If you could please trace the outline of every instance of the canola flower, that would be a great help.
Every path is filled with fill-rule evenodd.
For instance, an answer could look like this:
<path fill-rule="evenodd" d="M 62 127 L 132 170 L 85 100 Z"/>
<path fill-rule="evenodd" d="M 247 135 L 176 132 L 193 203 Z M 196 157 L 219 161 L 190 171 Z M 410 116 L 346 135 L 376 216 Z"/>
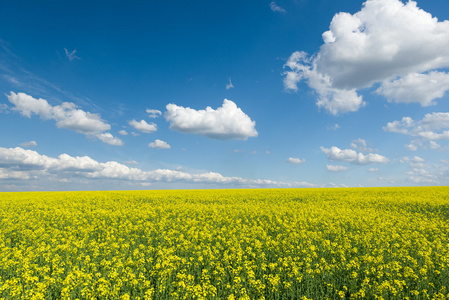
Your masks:
<path fill-rule="evenodd" d="M 153 191 L 93 192 L 46 192 L 0 193 L 0 299 L 445 299 L 449 298 L 449 187 L 425 187 L 419 188 L 297 189 Z"/>

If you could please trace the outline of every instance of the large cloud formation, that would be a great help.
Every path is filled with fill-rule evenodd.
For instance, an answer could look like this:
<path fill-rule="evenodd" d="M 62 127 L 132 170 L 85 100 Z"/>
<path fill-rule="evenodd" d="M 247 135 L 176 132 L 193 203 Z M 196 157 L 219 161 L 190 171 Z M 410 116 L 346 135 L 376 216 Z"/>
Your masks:
<path fill-rule="evenodd" d="M 409 1 L 405 4 L 398 0 L 367 0 L 361 10 L 353 15 L 342 12 L 335 15 L 331 22 L 329 30 L 323 33 L 324 44 L 320 48 L 319 52 L 311 56 L 304 52 L 294 52 L 285 65 L 284 84 L 287 90 L 298 90 L 297 84 L 303 80 L 318 93 L 317 105 L 334 114 L 356 111 L 364 105 L 362 97 L 356 91 L 363 88 L 371 87 L 376 83 L 382 83 L 376 92 L 385 96 L 391 102 L 415 102 L 425 106 L 435 104 L 434 100 L 443 96 L 449 88 L 449 73 L 435 70 L 449 67 L 449 21 L 438 22 L 438 19 L 418 7 L 416 1 Z"/>
<path fill-rule="evenodd" d="M 102 120 L 99 114 L 94 114 L 81 110 L 73 103 L 69 102 L 65 102 L 60 105 L 52 106 L 44 99 L 36 99 L 31 96 L 24 93 L 17 93 L 11 92 L 7 97 L 10 102 L 14 105 L 13 110 L 18 111 L 24 116 L 29 118 L 34 114 L 45 120 L 55 120 L 57 128 L 65 128 L 90 136 L 95 137 L 108 144 L 113 145 L 123 145 L 123 142 L 119 138 L 112 136 L 112 134 L 105 132 L 111 129 L 111 126 Z"/>
<path fill-rule="evenodd" d="M 211 138 L 224 140 L 229 139 L 238 139 L 245 140 L 249 137 L 256 137 L 258 134 L 255 128 L 255 123 L 232 101 L 225 99 L 222 106 L 216 109 L 208 107 L 204 110 L 197 110 L 187 107 L 187 108 L 173 104 L 168 104 L 166 107 L 165 119 L 170 123 L 170 129 L 185 133 L 199 134 Z"/>
<path fill-rule="evenodd" d="M 266 186 L 289 187 L 311 187 L 315 185 L 305 182 L 298 182 L 286 183 L 269 180 L 253 179 L 246 179 L 239 177 L 227 177 L 215 172 L 191 173 L 176 170 L 162 169 L 147 171 L 136 168 L 131 168 L 115 161 L 110 161 L 103 163 L 97 161 L 87 156 L 71 156 L 67 154 L 62 154 L 55 158 L 40 154 L 36 151 L 24 149 L 19 147 L 13 148 L 4 148 L 0 147 L 0 179 L 12 179 L 24 180 L 29 179 L 57 177 L 59 180 L 64 179 L 82 178 L 91 179 L 111 179 L 132 182 L 150 183 L 153 182 L 178 182 L 212 184 L 231 184 L 250 187 L 262 187 Z"/>

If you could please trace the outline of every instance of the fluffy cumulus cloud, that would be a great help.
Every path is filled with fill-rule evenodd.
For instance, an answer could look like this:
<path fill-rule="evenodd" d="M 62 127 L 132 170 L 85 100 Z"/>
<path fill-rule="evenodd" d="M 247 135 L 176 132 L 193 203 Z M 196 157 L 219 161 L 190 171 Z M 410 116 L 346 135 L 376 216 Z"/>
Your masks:
<path fill-rule="evenodd" d="M 147 145 L 151 148 L 162 149 L 170 149 L 171 147 L 167 142 L 157 139 L 153 142 L 149 143 L 149 145 Z"/>
<path fill-rule="evenodd" d="M 255 128 L 255 123 L 232 101 L 225 99 L 222 106 L 216 109 L 208 107 L 204 110 L 197 110 L 187 107 L 187 108 L 173 104 L 168 104 L 166 107 L 165 119 L 170 123 L 170 129 L 185 133 L 199 134 L 210 138 L 226 140 L 227 139 L 238 139 L 245 140 L 249 137 L 256 137 L 258 134 Z"/>
<path fill-rule="evenodd" d="M 115 137 L 110 133 L 106 132 L 107 133 L 101 133 L 95 136 L 97 137 L 97 138 L 106 143 L 110 145 L 121 146 L 123 145 L 123 143 L 119 138 Z"/>
<path fill-rule="evenodd" d="M 92 137 L 96 137 L 106 143 L 113 145 L 122 145 L 123 143 L 117 138 L 112 137 L 111 133 L 104 133 L 112 128 L 111 126 L 102 120 L 99 114 L 94 114 L 81 110 L 73 103 L 69 102 L 65 102 L 60 105 L 52 106 L 44 99 L 36 99 L 31 96 L 24 93 L 17 93 L 11 92 L 7 97 L 9 101 L 15 106 L 12 109 L 19 112 L 24 116 L 29 118 L 34 114 L 45 120 L 55 120 L 57 128 L 63 128 L 72 130 Z"/>
<path fill-rule="evenodd" d="M 305 159 L 295 158 L 290 157 L 285 161 L 292 164 L 300 164 L 305 163 Z"/>
<path fill-rule="evenodd" d="M 145 133 L 149 133 L 156 132 L 157 130 L 157 125 L 153 123 L 148 123 L 144 120 L 139 121 L 133 120 L 129 122 L 129 126 L 130 125 L 137 130 L 138 130 Z"/>
<path fill-rule="evenodd" d="M 357 91 L 381 83 L 378 93 L 384 95 L 390 102 L 417 102 L 424 106 L 431 105 L 449 89 L 449 74 L 438 70 L 449 67 L 449 31 L 449 21 L 441 21 L 418 7 L 416 1 L 409 1 L 405 4 L 399 0 L 367 0 L 359 12 L 352 14 L 342 12 L 335 15 L 332 20 L 328 31 L 323 33 L 324 44 L 320 48 L 319 52 L 311 56 L 299 51 L 293 53 L 285 65 L 284 84 L 287 90 L 298 90 L 297 84 L 303 80 L 318 93 L 317 105 L 334 114 L 356 111 L 365 104 Z"/>
<path fill-rule="evenodd" d="M 317 106 L 326 110 L 335 115 L 341 113 L 357 111 L 361 107 L 365 105 L 362 99 L 362 97 L 357 94 L 356 89 L 345 89 L 335 88 L 332 84 L 332 79 L 329 75 L 318 72 L 315 59 L 309 58 L 305 52 L 294 52 L 290 57 L 284 67 L 290 69 L 290 71 L 285 72 L 284 85 L 286 89 L 297 91 L 297 84 L 302 80 L 306 80 L 309 86 L 318 93 Z"/>
<path fill-rule="evenodd" d="M 326 165 L 326 167 L 327 171 L 334 172 L 340 172 L 345 171 L 349 168 L 348 167 L 339 165 Z"/>
<path fill-rule="evenodd" d="M 405 76 L 393 81 L 386 81 L 382 83 L 381 87 L 377 89 L 377 93 L 384 95 L 388 100 L 390 102 L 397 102 L 410 103 L 414 102 L 419 103 L 423 106 L 436 105 L 435 99 L 442 98 L 447 90 L 449 90 L 449 74 L 442 72 L 433 71 L 427 74 L 410 73 Z"/>
<path fill-rule="evenodd" d="M 376 153 L 372 153 L 364 154 L 356 151 L 352 149 L 341 149 L 337 147 L 333 146 L 331 148 L 327 148 L 321 147 L 321 151 L 325 154 L 328 159 L 332 161 L 336 161 L 349 162 L 355 164 L 363 164 L 388 163 L 389 159 L 386 157 Z"/>
<path fill-rule="evenodd" d="M 135 182 L 145 183 L 160 182 L 178 182 L 208 184 L 227 184 L 250 187 L 263 187 L 267 186 L 280 187 L 312 187 L 316 185 L 305 182 L 298 182 L 286 183 L 269 180 L 255 179 L 246 179 L 239 177 L 227 177 L 215 172 L 190 173 L 179 170 L 161 169 L 146 171 L 137 168 L 129 167 L 124 164 L 113 161 L 102 163 L 86 156 L 81 157 L 77 156 L 74 157 L 67 154 L 61 154 L 56 158 L 43 155 L 35 151 L 24 149 L 19 147 L 13 148 L 4 148 L 0 147 L 0 178 L 3 179 L 31 180 L 36 179 L 55 178 L 66 181 L 73 178 L 98 179 L 110 179 L 123 181 L 132 183 Z M 127 164 L 136 164 L 132 161 Z"/>
<path fill-rule="evenodd" d="M 431 149 L 437 149 L 441 146 L 435 141 L 442 140 L 449 140 L 449 113 L 443 112 L 432 113 L 426 114 L 422 120 L 415 121 L 410 117 L 404 117 L 398 121 L 389 122 L 383 129 L 388 132 L 400 133 L 414 137 L 419 140 L 414 140 L 409 146 L 414 148 L 409 150 L 417 150 L 418 145 L 422 145 L 422 141 L 428 141 Z"/>

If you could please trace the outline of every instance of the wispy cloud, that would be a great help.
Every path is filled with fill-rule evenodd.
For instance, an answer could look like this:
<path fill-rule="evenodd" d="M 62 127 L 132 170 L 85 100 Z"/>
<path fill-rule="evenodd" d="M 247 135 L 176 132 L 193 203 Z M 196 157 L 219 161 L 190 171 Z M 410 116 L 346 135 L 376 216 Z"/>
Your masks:
<path fill-rule="evenodd" d="M 229 82 L 230 83 L 226 84 L 226 89 L 228 90 L 232 88 L 234 88 L 234 87 L 231 81 L 231 78 L 229 78 Z"/>
<path fill-rule="evenodd" d="M 4 104 L 5 103 L 0 103 L 0 113 L 9 113 L 9 109 L 8 105 Z"/>
<path fill-rule="evenodd" d="M 65 53 L 66 55 L 69 60 L 70 61 L 74 61 L 72 60 L 78 59 L 80 60 L 81 58 L 76 55 L 77 50 L 76 49 L 72 51 L 69 51 L 65 48 L 64 47 Z"/>
<path fill-rule="evenodd" d="M 26 65 L 21 58 L 12 52 L 7 42 L 0 39 L 0 73 L 2 77 L 16 88 L 20 88 L 24 92 L 45 97 L 50 100 L 56 103 L 62 103 L 61 98 L 68 98 L 75 103 L 83 106 L 100 110 L 102 109 L 91 100 L 85 97 L 79 97 L 69 91 L 65 90 L 43 78 L 34 72 L 30 72 L 25 66 Z M 9 90 L 13 90 L 12 86 Z"/>
<path fill-rule="evenodd" d="M 25 142 L 20 144 L 20 146 L 25 147 L 30 147 L 37 146 L 37 142 L 35 141 L 28 141 L 30 142 Z"/>
<path fill-rule="evenodd" d="M 14 76 L 6 74 L 3 74 L 3 78 L 7 80 L 9 82 L 13 84 L 13 85 L 20 86 L 22 85 Z"/>
<path fill-rule="evenodd" d="M 329 130 L 338 130 L 340 127 L 341 126 L 337 123 L 333 124 L 335 125 L 329 126 L 326 128 Z"/>
<path fill-rule="evenodd" d="M 272 1 L 270 4 L 270 9 L 275 12 L 285 12 L 287 11 L 283 8 L 277 5 L 275 1 Z"/>
<path fill-rule="evenodd" d="M 148 117 L 152 118 L 156 118 L 162 115 L 161 111 L 154 109 L 146 109 L 146 113 L 148 113 Z"/>

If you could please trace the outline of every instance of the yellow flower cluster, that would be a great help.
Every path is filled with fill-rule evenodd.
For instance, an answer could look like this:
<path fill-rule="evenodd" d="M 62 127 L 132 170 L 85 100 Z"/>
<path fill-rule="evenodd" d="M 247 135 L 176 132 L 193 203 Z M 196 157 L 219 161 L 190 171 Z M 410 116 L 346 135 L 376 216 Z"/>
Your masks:
<path fill-rule="evenodd" d="M 326 299 L 449 299 L 449 187 L 426 187 L 420 188 L 297 189 L 160 191 L 0 193 L 0 299 Z"/>

